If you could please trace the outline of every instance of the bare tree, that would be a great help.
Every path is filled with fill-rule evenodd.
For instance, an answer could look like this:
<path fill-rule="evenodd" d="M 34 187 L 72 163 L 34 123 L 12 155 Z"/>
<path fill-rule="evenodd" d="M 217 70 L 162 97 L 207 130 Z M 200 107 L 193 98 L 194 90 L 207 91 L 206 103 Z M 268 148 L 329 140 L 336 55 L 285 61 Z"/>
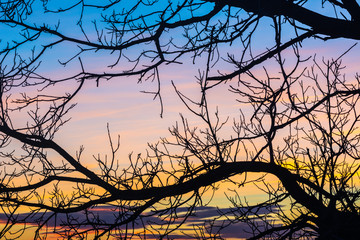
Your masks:
<path fill-rule="evenodd" d="M 305 238 L 334 239 L 356 239 L 357 228 L 360 224 L 358 178 L 359 141 L 358 128 L 359 76 L 347 81 L 342 73 L 341 56 L 328 61 L 300 56 L 301 46 L 308 41 L 324 41 L 336 38 L 359 39 L 359 6 L 355 0 L 320 1 L 316 4 L 301 0 L 241 1 L 108 1 L 98 5 L 83 0 L 63 3 L 51 1 L 1 1 L 1 30 L 9 32 L 1 44 L 1 125 L 1 173 L 0 204 L 5 221 L 0 236 L 4 238 L 19 238 L 36 224 L 34 239 L 42 239 L 52 232 L 63 238 L 172 238 L 180 232 L 181 226 L 195 215 L 204 204 L 204 193 L 216 191 L 218 184 L 231 183 L 236 187 L 229 199 L 233 206 L 226 211 L 219 209 L 216 216 L 195 229 L 191 237 L 201 239 L 222 238 L 222 231 L 233 224 L 246 223 L 252 239 L 266 238 L 281 239 Z M 68 120 L 67 114 L 74 106 L 74 99 L 87 81 L 95 81 L 100 87 L 102 81 L 119 79 L 126 76 L 137 76 L 139 81 L 155 81 L 157 88 L 152 94 L 161 101 L 161 68 L 183 63 L 189 59 L 204 66 L 198 76 L 200 99 L 186 96 L 174 85 L 174 90 L 191 113 L 201 119 L 206 127 L 192 126 L 184 116 L 170 131 L 172 137 L 151 145 L 148 157 L 131 157 L 128 169 L 119 169 L 116 155 L 119 148 L 119 139 L 113 139 L 108 129 L 111 155 L 108 159 L 97 158 L 99 172 L 91 171 L 83 165 L 82 148 L 76 153 L 70 153 L 54 141 L 54 136 Z M 209 104 L 209 92 L 229 83 L 230 91 L 244 107 L 237 120 L 222 119 L 221 114 Z M 247 201 L 240 187 L 254 183 L 268 197 L 264 201 L 253 203 Z M 64 76 L 52 76 L 43 69 L 57 62 L 66 69 L 79 69 Z M 105 59 L 103 69 L 90 71 L 93 58 L 98 56 Z M 69 93 L 62 93 L 59 86 L 68 81 L 75 89 Z M 58 49 L 69 49 L 69 53 L 53 60 L 52 55 Z M 27 113 L 27 120 L 19 122 L 15 116 L 19 113 Z M 264 67 L 269 60 L 277 62 L 277 69 Z M 62 190 L 66 184 L 72 186 L 72 194 L 67 194 Z M 262 75 L 251 70 L 257 66 L 264 66 Z M 266 42 L 257 36 L 264 31 L 269 34 Z M 277 183 L 267 181 L 268 175 L 276 176 Z M 285 63 L 285 58 L 295 60 L 292 66 Z M 231 71 L 223 71 L 224 63 Z M 12 96 L 20 92 L 19 99 Z M 100 206 L 108 210 L 100 212 Z M 286 48 L 291 54 L 283 53 Z"/>

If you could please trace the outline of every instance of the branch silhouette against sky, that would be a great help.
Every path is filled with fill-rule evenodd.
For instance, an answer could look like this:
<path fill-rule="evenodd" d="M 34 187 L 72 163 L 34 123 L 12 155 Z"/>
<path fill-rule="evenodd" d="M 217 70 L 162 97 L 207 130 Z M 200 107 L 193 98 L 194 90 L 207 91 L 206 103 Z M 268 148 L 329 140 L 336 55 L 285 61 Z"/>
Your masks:
<path fill-rule="evenodd" d="M 0 56 L 0 174 L 1 238 L 58 239 L 224 239 L 228 238 L 271 239 L 358 239 L 359 209 L 359 160 L 360 156 L 359 113 L 360 80 L 357 72 L 357 42 L 360 37 L 360 6 L 356 0 L 289 1 L 285 0 L 229 0 L 221 1 L 207 0 L 70 1 L 0 1 L 0 28 L 4 35 L 1 39 Z M 121 127 L 140 138 L 133 142 L 113 132 L 111 125 L 128 119 Z M 137 153 L 137 147 L 151 135 L 158 136 L 160 127 L 168 132 Z M 157 103 L 142 107 L 134 89 Z M 106 141 L 94 132 L 98 125 L 105 127 Z M 101 154 L 86 144 L 111 151 L 107 155 Z M 102 114 L 117 116 L 101 122 Z M 124 155 L 123 140 L 131 145 Z M 170 114 L 176 114 L 176 120 L 166 120 Z M 133 132 L 129 131 L 131 123 L 136 125 Z M 156 111 L 156 121 L 149 120 Z M 121 95 L 122 103 L 115 101 Z M 136 114 L 129 116 L 131 108 Z M 149 123 L 141 127 L 140 121 Z"/>

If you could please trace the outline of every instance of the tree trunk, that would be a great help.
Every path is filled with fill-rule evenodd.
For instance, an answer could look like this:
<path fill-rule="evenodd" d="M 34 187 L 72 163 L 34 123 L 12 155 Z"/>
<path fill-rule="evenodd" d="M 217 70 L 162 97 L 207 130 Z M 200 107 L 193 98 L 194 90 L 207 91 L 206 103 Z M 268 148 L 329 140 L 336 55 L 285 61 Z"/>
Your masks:
<path fill-rule="evenodd" d="M 334 214 L 331 210 L 319 218 L 318 226 L 319 228 L 319 236 L 318 240 L 356 240 L 360 239 L 360 215 L 353 213 L 344 213 L 338 212 Z"/>

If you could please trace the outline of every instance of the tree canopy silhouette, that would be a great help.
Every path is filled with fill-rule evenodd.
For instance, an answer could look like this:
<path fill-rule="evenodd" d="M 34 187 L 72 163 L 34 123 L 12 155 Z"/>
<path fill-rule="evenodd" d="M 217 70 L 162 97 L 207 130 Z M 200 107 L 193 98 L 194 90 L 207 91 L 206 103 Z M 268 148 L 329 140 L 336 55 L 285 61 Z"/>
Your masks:
<path fill-rule="evenodd" d="M 302 55 L 302 46 L 314 40 L 325 44 L 339 38 L 360 40 L 360 7 L 356 0 L 289 1 L 285 0 L 193 0 L 164 1 L 160 0 L 112 1 L 0 1 L 0 27 L 4 35 L 1 43 L 0 128 L 1 166 L 0 204 L 4 220 L 0 238 L 19 238 L 35 225 L 34 239 L 43 239 L 51 231 L 63 238 L 178 238 L 221 239 L 227 227 L 244 222 L 249 239 L 312 239 L 356 239 L 360 223 L 359 208 L 359 160 L 360 156 L 359 113 L 360 80 L 357 74 L 348 80 L 342 62 L 342 56 L 354 49 L 353 45 L 341 55 L 328 60 Z M 54 140 L 55 135 L 68 120 L 67 115 L 75 106 L 75 97 L 87 82 L 96 82 L 100 89 L 103 81 L 120 81 L 124 77 L 136 77 L 138 82 L 153 81 L 157 90 L 149 93 L 159 100 L 161 116 L 163 104 L 161 90 L 163 69 L 190 62 L 200 68 L 195 80 L 199 84 L 200 96 L 187 96 L 173 84 L 175 93 L 190 112 L 203 122 L 202 126 L 194 126 L 184 117 L 170 129 L 171 137 L 162 139 L 156 144 L 151 144 L 148 156 L 131 156 L 128 169 L 120 169 L 117 159 L 120 139 L 114 140 L 108 130 L 112 155 L 105 159 L 97 157 L 98 172 L 85 167 L 81 149 L 76 153 L 69 152 Z M 226 210 L 218 209 L 216 215 L 195 226 L 190 235 L 181 231 L 181 227 L 204 207 L 204 195 L 226 184 L 233 184 L 234 188 L 228 196 L 232 207 Z M 238 119 L 223 119 L 218 110 L 213 111 L 209 103 L 209 92 L 224 86 L 229 87 L 228 97 L 233 96 L 241 105 Z M 262 201 L 254 203 L 243 198 L 247 194 L 241 190 L 244 185 L 256 185 L 267 197 Z M 75 89 L 71 92 L 63 93 L 61 86 L 68 83 Z M 64 74 L 54 76 L 49 70 L 61 68 Z M 68 194 L 63 188 L 69 185 L 73 188 Z M 269 176 L 276 177 L 276 181 L 269 181 Z"/>

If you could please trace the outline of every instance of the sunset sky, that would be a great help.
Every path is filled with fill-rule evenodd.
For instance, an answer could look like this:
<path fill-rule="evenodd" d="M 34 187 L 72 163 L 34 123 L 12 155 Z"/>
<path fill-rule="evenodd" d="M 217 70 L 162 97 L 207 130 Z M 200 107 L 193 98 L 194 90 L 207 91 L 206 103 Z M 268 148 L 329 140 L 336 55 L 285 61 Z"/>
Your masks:
<path fill-rule="evenodd" d="M 177 95 L 172 84 L 189 98 L 197 100 L 201 97 L 201 90 L 195 76 L 198 76 L 198 71 L 204 71 L 205 63 L 202 58 L 194 64 L 189 56 L 185 55 L 181 60 L 183 64 L 162 65 L 159 69 L 161 80 L 161 93 L 163 104 L 163 113 L 161 118 L 161 105 L 158 98 L 154 99 L 154 95 L 145 92 L 157 91 L 157 82 L 146 82 L 138 83 L 137 77 L 122 77 L 100 82 L 99 86 L 92 80 L 86 81 L 84 86 L 73 102 L 78 104 L 69 113 L 70 122 L 63 126 L 55 136 L 55 141 L 74 156 L 81 146 L 85 148 L 82 163 L 95 172 L 99 169 L 93 156 L 110 154 L 110 150 L 107 129 L 108 124 L 114 140 L 120 134 L 121 143 L 117 158 L 122 169 L 129 165 L 129 153 L 135 156 L 141 153 L 144 157 L 148 148 L 148 143 L 156 143 L 162 138 L 171 138 L 168 128 L 181 121 L 180 113 L 187 119 L 192 127 L 201 127 L 205 124 L 187 109 Z M 236 94 L 229 93 L 229 86 L 236 86 L 236 79 L 209 91 L 208 98 L 210 105 L 210 110 L 214 113 L 218 107 L 220 118 L 224 120 L 229 117 L 229 127 L 224 130 L 224 138 L 228 138 L 235 133 L 230 131 L 233 120 L 239 119 L 239 108 L 246 114 L 252 114 L 252 109 L 236 101 Z M 56 79 L 76 74 L 80 67 L 79 61 L 74 60 L 64 67 L 57 61 L 65 61 L 76 53 L 76 47 L 68 43 L 64 43 L 51 49 L 41 58 L 42 62 L 38 71 L 45 76 L 50 76 Z M 319 39 L 305 39 L 300 52 L 304 59 L 310 57 L 308 61 L 302 65 L 302 68 L 311 66 L 314 56 L 318 60 L 336 58 L 353 45 L 354 41 L 341 39 L 337 39 L 326 42 Z M 110 71 L 107 67 L 117 57 L 105 52 L 101 51 L 81 55 L 85 70 L 91 72 L 115 71 L 121 69 L 126 69 L 128 63 L 122 62 Z M 61 22 L 60 31 L 74 37 L 82 36 L 78 29 L 73 30 L 76 26 L 79 11 L 74 11 L 64 14 Z M 216 205 L 224 209 L 231 206 L 224 193 L 226 189 L 218 191 L 213 200 L 212 205 L 203 208 L 199 215 L 200 220 L 215 215 L 213 206 Z M 360 46 L 356 46 L 343 59 L 346 76 L 351 80 L 357 71 Z M 270 26 L 264 24 L 258 32 L 254 48 L 260 52 L 271 46 L 274 40 L 268 35 L 272 30 Z M 58 19 L 49 17 L 51 14 L 43 14 L 40 6 L 27 21 L 40 22 L 46 21 L 49 25 L 56 24 Z M 78 83 L 69 81 L 46 89 L 50 93 L 62 93 L 74 90 Z M 94 10 L 87 13 L 84 17 L 84 27 L 90 31 L 89 37 L 96 37 L 93 27 L 90 21 L 98 13 Z M 255 201 L 262 198 L 262 193 L 254 187 L 248 187 L 244 196 Z M 19 113 L 14 112 L 14 126 L 22 126 L 27 118 Z M 279 71 L 278 66 L 271 60 L 265 64 L 267 71 L 276 75 Z M 57 37 L 43 35 L 33 45 L 45 45 Z M 36 89 L 30 87 L 17 90 L 12 95 L 14 99 L 23 91 L 27 91 L 29 95 L 38 93 Z M 231 65 L 221 61 L 215 68 L 228 73 L 233 69 Z M 242 48 L 234 46 L 221 48 L 225 57 L 225 51 L 230 51 L 234 54 L 240 53 Z M 20 48 L 18 53 L 27 56 L 31 54 L 27 45 Z M 254 73 L 264 75 L 264 69 L 260 66 L 253 69 Z M 129 56 L 136 56 L 141 49 L 129 49 Z M 16 29 L 3 40 L 5 41 L 16 37 Z M 181 32 L 172 32 L 174 39 L 181 38 Z M 229 229 L 228 238 L 235 237 Z M 60 157 L 49 153 L 55 160 Z M 4 27 L 0 25 L 0 31 L 7 31 Z M 289 33 L 289 38 L 293 37 L 293 33 Z M 277 180 L 268 178 L 270 182 Z M 289 58 L 289 65 L 293 60 Z"/>

